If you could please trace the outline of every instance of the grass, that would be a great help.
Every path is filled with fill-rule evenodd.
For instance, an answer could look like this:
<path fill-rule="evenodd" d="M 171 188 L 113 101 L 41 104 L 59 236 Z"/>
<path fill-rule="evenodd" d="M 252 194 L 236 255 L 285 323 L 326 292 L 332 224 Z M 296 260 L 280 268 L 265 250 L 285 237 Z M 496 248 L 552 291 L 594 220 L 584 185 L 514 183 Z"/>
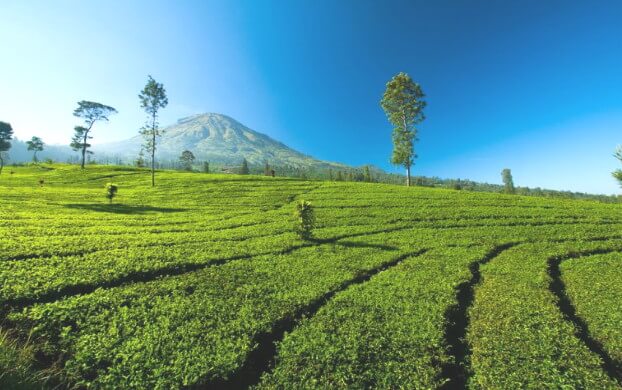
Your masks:
<path fill-rule="evenodd" d="M 164 171 L 157 173 L 157 186 L 151 189 L 149 171 L 124 167 L 89 166 L 84 170 L 57 164 L 14 168 L 14 175 L 0 175 L 0 373 L 0 388 L 41 388 L 45 383 L 62 388 L 365 388 L 540 388 L 545 387 L 620 388 L 619 372 L 610 370 L 604 360 L 619 362 L 622 350 L 618 341 L 620 275 L 616 268 L 622 246 L 620 205 L 615 204 L 363 183 L 305 181 L 293 179 Z M 302 240 L 295 231 L 297 202 L 310 200 L 317 220 L 312 239 Z M 107 202 L 104 185 L 112 180 L 120 187 L 112 205 Z"/>
<path fill-rule="evenodd" d="M 52 384 L 56 382 L 55 374 L 53 369 L 41 370 L 38 366 L 35 357 L 35 347 L 28 340 L 23 343 L 18 343 L 11 335 L 9 331 L 0 330 L 0 388 L 9 390 L 26 389 L 38 389 L 53 388 Z"/>

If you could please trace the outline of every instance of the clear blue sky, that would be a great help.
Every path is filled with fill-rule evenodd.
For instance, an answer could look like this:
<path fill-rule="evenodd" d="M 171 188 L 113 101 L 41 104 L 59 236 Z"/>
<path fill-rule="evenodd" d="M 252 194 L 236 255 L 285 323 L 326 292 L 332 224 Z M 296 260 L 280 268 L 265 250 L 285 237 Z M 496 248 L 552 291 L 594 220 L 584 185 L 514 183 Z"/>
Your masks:
<path fill-rule="evenodd" d="M 622 141 L 622 1 L 556 1 L 552 0 L 502 1 L 450 0 L 428 1 L 303 0 L 189 1 L 42 1 L 0 0 L 0 120 L 11 122 L 19 139 L 37 135 L 52 143 L 68 143 L 76 121 L 71 114 L 78 100 L 96 100 L 120 110 L 109 124 L 95 127 L 94 143 L 125 139 L 136 134 L 144 119 L 136 98 L 149 73 L 166 86 L 170 103 L 162 115 L 162 124 L 170 124 L 180 117 L 208 111 L 226 114 L 299 150 L 319 158 L 357 165 L 371 163 L 390 170 L 391 128 L 378 104 L 387 80 L 400 70 L 408 73 L 421 84 L 428 97 L 427 119 L 421 126 L 414 174 L 500 183 L 500 170 L 511 167 L 516 184 L 612 194 L 621 191 L 609 173 L 619 165 L 611 154 Z"/>

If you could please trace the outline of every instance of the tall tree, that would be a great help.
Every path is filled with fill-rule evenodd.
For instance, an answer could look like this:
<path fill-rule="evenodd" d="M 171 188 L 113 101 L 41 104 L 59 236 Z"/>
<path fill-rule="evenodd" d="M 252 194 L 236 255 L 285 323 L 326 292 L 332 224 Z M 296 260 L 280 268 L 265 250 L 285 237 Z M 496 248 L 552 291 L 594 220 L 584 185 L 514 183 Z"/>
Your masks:
<path fill-rule="evenodd" d="M 240 169 L 240 174 L 243 175 L 247 175 L 250 173 L 248 163 L 246 159 L 244 158 L 242 162 L 242 165 Z"/>
<path fill-rule="evenodd" d="M 365 183 L 366 182 L 372 182 L 372 178 L 369 166 L 367 164 L 364 168 L 364 172 L 363 174 Z"/>
<path fill-rule="evenodd" d="M 4 164 L 4 155 L 11 147 L 11 142 L 13 134 L 13 130 L 10 124 L 5 122 L 0 121 L 0 173 L 1 175 Z"/>
<path fill-rule="evenodd" d="M 140 131 L 145 140 L 143 147 L 151 156 L 151 170 L 152 186 L 155 186 L 155 156 L 157 140 L 163 133 L 159 130 L 158 115 L 159 110 L 166 107 L 168 103 L 168 99 L 166 95 L 166 91 L 161 83 L 156 82 L 150 74 L 147 83 L 139 95 L 141 106 L 148 115 L 145 125 Z"/>
<path fill-rule="evenodd" d="M 620 185 L 622 186 L 622 170 L 618 169 L 612 173 L 613 177 L 617 179 Z M 618 146 L 613 156 L 621 162 L 622 162 L 622 146 Z"/>
<path fill-rule="evenodd" d="M 37 156 L 37 152 L 43 151 L 44 147 L 44 143 L 40 137 L 33 136 L 30 140 L 25 143 L 28 145 L 27 151 L 33 151 L 33 161 L 36 162 L 38 161 Z"/>
<path fill-rule="evenodd" d="M 427 104 L 423 99 L 425 96 L 419 84 L 414 82 L 406 73 L 400 72 L 387 83 L 385 92 L 381 101 L 381 105 L 387 116 L 389 121 L 394 127 L 392 137 L 394 146 L 391 161 L 393 164 L 405 166 L 407 173 L 407 187 L 411 182 L 410 173 L 414 160 L 417 156 L 414 151 L 414 143 L 417 139 L 417 130 L 416 125 L 422 122 L 425 118 L 423 111 Z"/>
<path fill-rule="evenodd" d="M 144 153 L 144 149 L 143 151 L 142 147 L 134 163 L 135 166 L 141 168 L 145 167 Z"/>
<path fill-rule="evenodd" d="M 184 170 L 191 171 L 192 169 L 192 164 L 195 160 L 195 156 L 194 155 L 191 151 L 187 150 L 186 150 L 184 151 L 183 151 L 179 159 L 182 166 Z"/>
<path fill-rule="evenodd" d="M 92 138 L 90 133 L 95 122 L 100 121 L 109 121 L 109 115 L 117 113 L 117 110 L 112 107 L 95 102 L 87 101 L 82 101 L 78 102 L 78 108 L 75 109 L 73 115 L 84 120 L 84 126 L 78 126 L 74 127 L 74 136 L 70 145 L 75 151 L 81 151 L 81 168 L 84 169 L 87 150 L 92 145 L 87 141 Z"/>
<path fill-rule="evenodd" d="M 270 165 L 266 162 L 264 168 L 264 176 L 271 176 L 271 169 Z"/>
<path fill-rule="evenodd" d="M 515 189 L 513 179 L 511 172 L 511 170 L 506 168 L 507 169 L 503 169 L 501 173 L 504 186 L 504 191 L 509 194 L 513 194 L 515 193 Z"/>

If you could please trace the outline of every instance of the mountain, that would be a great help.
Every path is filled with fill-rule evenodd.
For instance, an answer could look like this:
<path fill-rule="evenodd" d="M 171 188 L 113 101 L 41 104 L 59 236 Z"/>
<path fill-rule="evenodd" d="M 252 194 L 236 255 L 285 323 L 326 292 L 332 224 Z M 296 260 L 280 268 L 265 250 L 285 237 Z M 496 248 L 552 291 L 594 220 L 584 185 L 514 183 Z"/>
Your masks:
<path fill-rule="evenodd" d="M 239 165 L 243 158 L 247 159 L 250 164 L 260 165 L 266 162 L 274 166 L 289 166 L 301 168 L 315 167 L 320 168 L 349 169 L 343 164 L 323 161 L 301 153 L 266 135 L 248 128 L 234 119 L 225 115 L 213 113 L 207 113 L 187 117 L 179 120 L 173 125 L 164 128 L 164 134 L 158 142 L 157 153 L 158 160 L 163 161 L 167 160 L 172 161 L 177 160 L 184 150 L 190 150 L 199 161 L 208 161 L 226 165 Z M 141 148 L 143 138 L 138 135 L 127 140 L 94 146 L 93 150 L 97 159 L 103 155 L 129 161 L 135 160 Z"/>

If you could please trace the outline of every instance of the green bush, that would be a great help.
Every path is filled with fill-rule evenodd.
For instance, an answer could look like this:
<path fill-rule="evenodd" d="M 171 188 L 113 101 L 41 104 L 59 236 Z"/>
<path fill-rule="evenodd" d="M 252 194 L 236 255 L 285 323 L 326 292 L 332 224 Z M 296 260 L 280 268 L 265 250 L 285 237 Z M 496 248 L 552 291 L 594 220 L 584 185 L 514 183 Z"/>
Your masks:
<path fill-rule="evenodd" d="M 296 231 L 300 237 L 305 240 L 312 238 L 313 230 L 315 223 L 315 217 L 313 207 L 311 203 L 302 199 L 297 205 L 295 214 L 297 218 Z"/>
<path fill-rule="evenodd" d="M 106 198 L 108 198 L 110 203 L 112 203 L 113 198 L 115 197 L 118 191 L 118 186 L 115 184 L 111 183 L 107 183 L 105 187 L 106 187 Z"/>

